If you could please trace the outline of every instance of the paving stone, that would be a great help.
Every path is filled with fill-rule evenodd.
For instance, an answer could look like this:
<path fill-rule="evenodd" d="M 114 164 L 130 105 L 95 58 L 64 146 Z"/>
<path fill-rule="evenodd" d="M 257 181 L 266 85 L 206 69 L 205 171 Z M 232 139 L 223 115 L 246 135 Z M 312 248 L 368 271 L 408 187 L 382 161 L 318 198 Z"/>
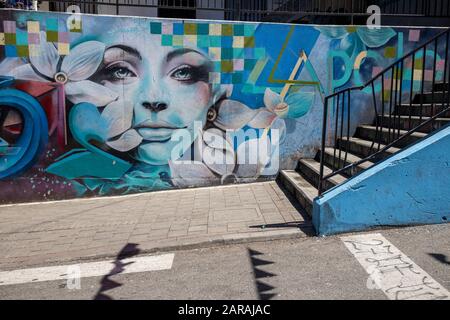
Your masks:
<path fill-rule="evenodd" d="M 73 260 L 86 257 L 115 255 L 128 243 L 138 243 L 140 250 L 169 247 L 176 247 L 196 244 L 229 241 L 243 241 L 247 239 L 302 234 L 298 228 L 261 229 L 256 227 L 267 224 L 284 224 L 295 221 L 303 223 L 303 218 L 275 182 L 253 183 L 255 184 L 159 192 L 113 199 L 82 200 L 23 206 L 0 207 L 0 268 L 11 268 L 42 264 L 49 261 Z"/>

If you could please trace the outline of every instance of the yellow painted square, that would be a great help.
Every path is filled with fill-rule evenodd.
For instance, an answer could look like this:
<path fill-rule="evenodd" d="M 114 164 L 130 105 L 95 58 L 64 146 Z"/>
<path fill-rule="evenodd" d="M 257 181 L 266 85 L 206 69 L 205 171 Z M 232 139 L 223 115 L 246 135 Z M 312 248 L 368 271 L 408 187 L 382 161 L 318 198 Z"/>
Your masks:
<path fill-rule="evenodd" d="M 5 37 L 4 33 L 0 33 L 0 45 L 5 45 Z"/>
<path fill-rule="evenodd" d="M 28 33 L 38 33 L 40 32 L 40 28 L 39 23 L 38 21 L 28 21 L 27 23 L 27 27 Z"/>
<path fill-rule="evenodd" d="M 35 44 L 30 44 L 28 47 L 29 54 L 30 58 L 31 56 L 35 57 L 39 56 L 40 52 L 40 46 Z"/>
<path fill-rule="evenodd" d="M 419 81 L 423 80 L 422 79 L 422 70 L 419 70 L 415 69 L 414 72 L 414 80 Z"/>
<path fill-rule="evenodd" d="M 244 48 L 244 42 L 245 44 L 244 39 L 245 39 L 244 36 L 236 36 L 234 37 L 233 38 L 233 48 Z"/>
<path fill-rule="evenodd" d="M 221 35 L 222 33 L 222 29 L 221 24 L 210 24 L 209 27 L 209 35 Z"/>
<path fill-rule="evenodd" d="M 185 45 L 183 43 L 183 36 L 179 35 L 174 35 L 173 38 L 173 46 L 181 46 Z"/>
<path fill-rule="evenodd" d="M 212 59 L 216 61 L 222 60 L 221 59 L 221 48 L 210 47 L 209 50 L 209 54 Z"/>
<path fill-rule="evenodd" d="M 197 36 L 195 35 L 186 35 L 188 36 L 184 36 L 184 45 L 187 46 L 187 45 L 190 46 L 197 46 Z"/>
<path fill-rule="evenodd" d="M 70 51 L 70 44 L 66 43 L 58 43 L 58 51 L 59 55 L 68 55 Z"/>

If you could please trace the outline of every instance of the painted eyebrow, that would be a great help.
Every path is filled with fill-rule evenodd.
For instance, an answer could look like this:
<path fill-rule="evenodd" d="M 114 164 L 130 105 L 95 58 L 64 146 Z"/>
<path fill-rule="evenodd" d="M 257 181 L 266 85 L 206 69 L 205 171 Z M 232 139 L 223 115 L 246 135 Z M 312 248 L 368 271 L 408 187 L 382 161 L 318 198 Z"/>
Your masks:
<path fill-rule="evenodd" d="M 122 50 L 128 53 L 129 54 L 136 56 L 139 60 L 142 60 L 142 56 L 140 54 L 137 50 L 133 48 L 128 46 L 122 45 L 118 44 L 120 45 L 114 45 L 107 48 L 106 50 L 117 48 Z"/>
<path fill-rule="evenodd" d="M 200 55 L 205 58 L 206 58 L 205 55 L 198 51 L 193 49 L 184 48 L 180 48 L 169 53 L 168 54 L 166 58 L 166 61 L 169 62 L 173 59 L 175 58 L 191 52 L 196 53 Z"/>

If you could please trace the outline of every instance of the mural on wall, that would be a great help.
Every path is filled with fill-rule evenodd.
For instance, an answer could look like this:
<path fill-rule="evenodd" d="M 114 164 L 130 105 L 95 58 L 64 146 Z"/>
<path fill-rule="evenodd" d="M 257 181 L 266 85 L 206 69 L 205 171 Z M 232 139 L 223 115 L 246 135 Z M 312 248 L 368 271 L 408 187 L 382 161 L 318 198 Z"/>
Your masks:
<path fill-rule="evenodd" d="M 1 203 L 101 195 L 122 194 L 185 187 L 273 179 L 281 168 L 290 167 L 297 157 L 314 157 L 320 138 L 324 96 L 339 88 L 361 84 L 425 39 L 437 34 L 437 29 L 400 29 L 384 28 L 371 30 L 365 27 L 322 27 L 291 25 L 205 22 L 98 16 L 78 16 L 78 23 L 72 23 L 73 16 L 66 14 L 12 11 L 0 11 L 2 18 L 0 34 L 0 181 Z M 354 115 L 363 121 L 368 109 L 362 95 L 360 108 Z"/>

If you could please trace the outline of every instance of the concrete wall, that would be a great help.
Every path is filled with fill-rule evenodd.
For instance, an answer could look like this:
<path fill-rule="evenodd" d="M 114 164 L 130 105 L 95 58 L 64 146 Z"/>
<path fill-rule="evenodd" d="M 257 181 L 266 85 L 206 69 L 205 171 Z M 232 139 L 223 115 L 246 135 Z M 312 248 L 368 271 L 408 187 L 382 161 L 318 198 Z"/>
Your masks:
<path fill-rule="evenodd" d="M 2 107 L 0 145 L 0 203 L 124 194 L 174 188 L 246 182 L 273 179 L 281 168 L 293 169 L 298 159 L 314 157 L 320 144 L 324 96 L 337 89 L 360 84 L 416 46 L 442 30 L 431 28 L 384 28 L 371 30 L 364 27 L 304 26 L 300 25 L 151 19 L 147 18 L 79 15 L 1 10 L 0 73 L 3 77 L 0 93 L 4 100 Z M 370 93 L 363 93 L 353 102 L 352 123 L 373 122 Z M 439 51 L 436 58 L 442 59 Z"/>
<path fill-rule="evenodd" d="M 440 223 L 448 223 L 450 216 L 450 192 L 448 180 L 450 176 L 450 125 L 434 134 L 391 157 L 325 194 L 322 198 L 317 198 L 314 203 L 313 220 L 316 231 L 321 235 L 329 235 L 344 232 L 356 231 L 385 226 L 414 225 Z"/>

